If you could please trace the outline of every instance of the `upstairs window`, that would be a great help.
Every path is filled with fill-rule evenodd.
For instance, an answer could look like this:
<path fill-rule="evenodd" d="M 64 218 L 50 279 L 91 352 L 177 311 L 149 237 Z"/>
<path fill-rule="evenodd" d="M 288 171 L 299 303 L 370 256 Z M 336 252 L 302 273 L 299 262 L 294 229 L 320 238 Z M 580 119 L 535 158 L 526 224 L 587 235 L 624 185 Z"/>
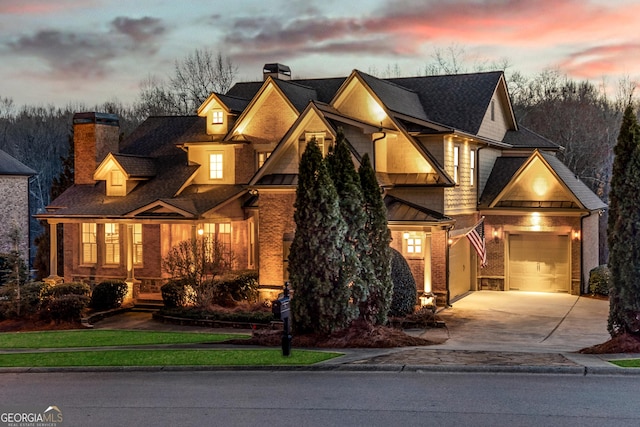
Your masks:
<path fill-rule="evenodd" d="M 81 233 L 81 248 L 82 264 L 95 264 L 97 261 L 97 250 L 96 231 L 96 227 L 97 227 L 95 223 L 83 223 Z"/>
<path fill-rule="evenodd" d="M 209 155 L 209 179 L 223 179 L 223 153 L 213 153 Z"/>
<path fill-rule="evenodd" d="M 491 121 L 495 121 L 495 100 L 492 100 L 491 103 L 490 110 L 490 115 Z"/>
<path fill-rule="evenodd" d="M 120 246 L 119 225 L 115 223 L 106 223 L 104 226 L 104 232 L 105 256 L 104 260 L 105 264 L 120 264 Z"/>
<path fill-rule="evenodd" d="M 113 169 L 110 173 L 111 185 L 120 187 L 124 185 L 124 176 L 121 172 L 121 171 L 117 169 Z"/>
<path fill-rule="evenodd" d="M 212 124 L 216 125 L 217 124 L 223 124 L 224 122 L 224 115 L 223 111 L 219 110 L 216 110 L 212 112 Z"/>

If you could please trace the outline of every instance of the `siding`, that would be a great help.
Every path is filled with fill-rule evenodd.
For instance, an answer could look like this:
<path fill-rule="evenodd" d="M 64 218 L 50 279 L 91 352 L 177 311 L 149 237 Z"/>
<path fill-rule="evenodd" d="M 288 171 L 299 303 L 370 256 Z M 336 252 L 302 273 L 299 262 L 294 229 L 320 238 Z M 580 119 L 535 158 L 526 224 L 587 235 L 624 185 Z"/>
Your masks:
<path fill-rule="evenodd" d="M 14 250 L 13 243 L 9 237 L 10 233 L 17 229 L 19 233 L 18 249 L 24 261 L 28 263 L 29 259 L 29 215 L 28 188 L 28 176 L 0 176 L 0 194 L 2 195 L 3 201 L 0 207 L 0 252 L 6 253 Z"/>

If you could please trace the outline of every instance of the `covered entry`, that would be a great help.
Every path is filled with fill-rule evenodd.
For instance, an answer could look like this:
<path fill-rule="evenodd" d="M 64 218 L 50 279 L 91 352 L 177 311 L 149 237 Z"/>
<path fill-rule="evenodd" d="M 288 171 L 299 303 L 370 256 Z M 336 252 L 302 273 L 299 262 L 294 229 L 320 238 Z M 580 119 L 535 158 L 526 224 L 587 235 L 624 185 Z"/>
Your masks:
<path fill-rule="evenodd" d="M 541 292 L 570 292 L 570 239 L 568 235 L 556 235 L 548 233 L 523 233 L 521 234 L 509 234 L 508 239 L 508 280 L 507 284 L 509 290 L 515 290 Z"/>

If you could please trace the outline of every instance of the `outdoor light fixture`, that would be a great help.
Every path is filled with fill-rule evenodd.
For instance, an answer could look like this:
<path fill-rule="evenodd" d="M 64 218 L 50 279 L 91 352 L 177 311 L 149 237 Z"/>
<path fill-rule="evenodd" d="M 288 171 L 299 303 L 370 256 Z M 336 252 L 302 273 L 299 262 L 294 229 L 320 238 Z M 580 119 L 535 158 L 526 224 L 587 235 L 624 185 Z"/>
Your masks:
<path fill-rule="evenodd" d="M 199 226 L 197 230 L 198 235 L 202 236 L 204 233 L 204 228 L 203 230 L 202 226 Z"/>
<path fill-rule="evenodd" d="M 500 227 L 494 227 L 492 232 L 492 236 L 495 243 L 497 244 L 501 237 L 502 231 Z"/>
<path fill-rule="evenodd" d="M 420 303 L 421 308 L 426 308 L 432 310 L 434 313 L 436 310 L 436 295 L 431 292 L 423 292 L 423 294 L 419 297 Z"/>
<path fill-rule="evenodd" d="M 573 230 L 573 239 L 576 240 L 580 240 L 580 230 Z"/>

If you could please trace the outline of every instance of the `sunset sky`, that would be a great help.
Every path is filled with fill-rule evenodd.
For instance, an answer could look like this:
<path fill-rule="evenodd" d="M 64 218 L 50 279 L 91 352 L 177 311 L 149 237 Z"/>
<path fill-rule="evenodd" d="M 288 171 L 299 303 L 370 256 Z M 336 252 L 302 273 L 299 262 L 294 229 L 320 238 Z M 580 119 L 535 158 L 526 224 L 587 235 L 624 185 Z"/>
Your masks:
<path fill-rule="evenodd" d="M 640 0 L 324 0 L 320 2 L 272 0 L 268 1 L 246 0 L 223 1 L 209 0 L 0 0 L 0 97 L 11 97 L 17 105 L 34 105 L 80 103 L 91 106 L 115 99 L 128 103 L 134 101 L 141 81 L 151 75 L 165 78 L 172 73 L 174 62 L 197 48 L 209 48 L 231 58 L 239 70 L 239 80 L 259 80 L 264 63 L 279 62 L 290 66 L 294 77 L 306 78 L 344 76 L 355 68 L 367 72 L 398 66 L 404 75 L 420 75 L 437 49 L 446 50 L 456 46 L 464 50 L 469 65 L 509 61 L 510 70 L 533 76 L 546 69 L 557 69 L 575 79 L 613 84 L 623 76 L 640 81 Z"/>

